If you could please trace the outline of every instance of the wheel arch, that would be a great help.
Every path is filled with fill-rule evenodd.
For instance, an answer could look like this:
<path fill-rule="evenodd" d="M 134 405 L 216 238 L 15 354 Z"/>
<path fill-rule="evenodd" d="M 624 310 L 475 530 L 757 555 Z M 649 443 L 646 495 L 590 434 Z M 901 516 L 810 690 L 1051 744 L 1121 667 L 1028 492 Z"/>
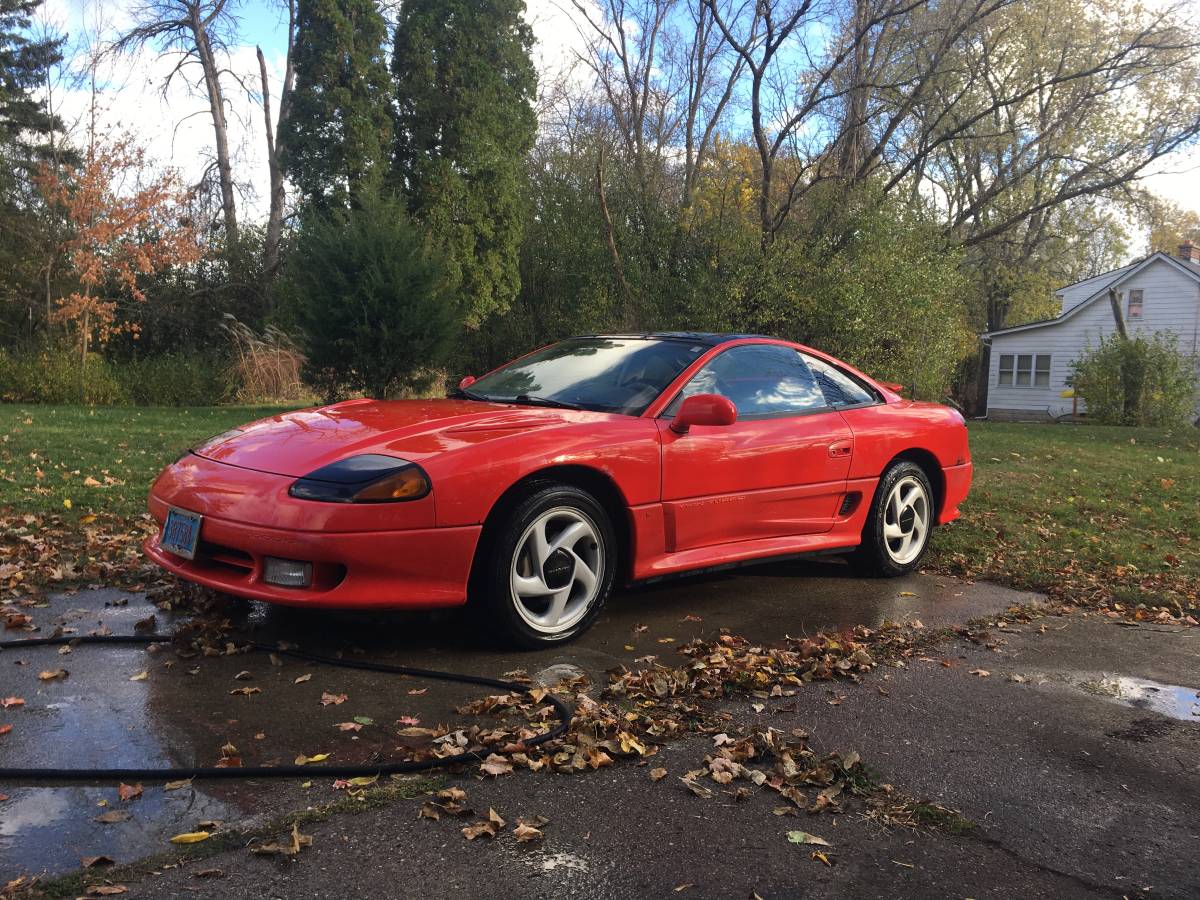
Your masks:
<path fill-rule="evenodd" d="M 632 535 L 629 506 L 623 493 L 610 474 L 591 466 L 576 464 L 558 464 L 541 467 L 526 474 L 511 485 L 496 499 L 484 520 L 472 565 L 473 577 L 499 526 L 520 500 L 539 487 L 550 483 L 570 485 L 590 493 L 608 514 L 617 540 L 617 570 L 619 579 L 624 580 L 628 576 L 633 556 Z"/>

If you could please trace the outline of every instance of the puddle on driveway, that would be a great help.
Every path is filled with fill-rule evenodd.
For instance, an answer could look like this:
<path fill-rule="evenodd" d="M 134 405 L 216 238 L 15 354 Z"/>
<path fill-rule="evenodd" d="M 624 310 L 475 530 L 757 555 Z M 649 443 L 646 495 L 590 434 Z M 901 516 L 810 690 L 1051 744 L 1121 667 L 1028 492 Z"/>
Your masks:
<path fill-rule="evenodd" d="M 1181 721 L 1200 724 L 1200 690 L 1194 687 L 1175 685 L 1129 676 L 1101 673 L 1059 672 L 1025 677 L 1026 682 L 1035 685 L 1059 683 L 1093 696 L 1132 708 L 1156 713 L 1163 716 Z"/>

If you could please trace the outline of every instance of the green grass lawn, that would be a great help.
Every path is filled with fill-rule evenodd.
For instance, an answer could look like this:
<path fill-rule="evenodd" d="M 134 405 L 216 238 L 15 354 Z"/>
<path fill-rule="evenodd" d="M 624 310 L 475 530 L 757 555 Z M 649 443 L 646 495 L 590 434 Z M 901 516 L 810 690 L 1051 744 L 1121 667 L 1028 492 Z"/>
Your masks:
<path fill-rule="evenodd" d="M 1200 581 L 1200 431 L 1190 427 L 1175 430 L 971 423 L 975 481 L 959 522 L 936 533 L 929 564 L 933 569 L 1081 598 L 1105 596 L 1124 601 L 1195 605 Z M 83 513 L 137 514 L 145 510 L 146 491 L 159 470 L 200 439 L 279 410 L 272 408 L 92 408 L 0 404 L 0 507 L 19 513 L 55 513 L 68 523 Z"/>
<path fill-rule="evenodd" d="M 64 501 L 73 513 L 102 512 L 124 515 L 144 512 L 148 488 L 161 469 L 198 441 L 254 419 L 277 412 L 277 408 L 239 407 L 187 408 L 40 406 L 0 403 L 0 508 L 10 507 L 17 512 L 69 514 Z"/>
<path fill-rule="evenodd" d="M 1187 426 L 1172 430 L 1089 426 L 972 423 L 970 429 L 975 481 L 961 520 L 935 534 L 931 564 L 945 570 L 1086 600 L 1079 593 L 1112 597 L 1119 601 L 1195 605 L 1200 580 L 1200 430 Z"/>

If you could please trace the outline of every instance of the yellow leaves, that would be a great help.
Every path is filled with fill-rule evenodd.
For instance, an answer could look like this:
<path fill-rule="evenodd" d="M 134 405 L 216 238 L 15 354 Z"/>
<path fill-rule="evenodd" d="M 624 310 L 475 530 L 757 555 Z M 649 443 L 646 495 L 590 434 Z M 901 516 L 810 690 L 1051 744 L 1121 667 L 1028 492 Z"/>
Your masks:
<path fill-rule="evenodd" d="M 278 855 L 292 857 L 297 856 L 304 847 L 311 846 L 313 841 L 312 836 L 303 834 L 299 831 L 298 822 L 294 822 L 292 828 L 289 839 L 286 843 L 274 842 L 252 847 L 251 852 L 258 855 Z"/>
<path fill-rule="evenodd" d="M 64 680 L 69 674 L 68 670 L 60 668 L 56 670 L 44 670 L 39 673 L 38 678 L 42 681 Z"/>
<path fill-rule="evenodd" d="M 631 734 L 625 731 L 620 731 L 617 738 L 623 753 L 636 753 L 640 756 L 646 755 L 646 747 Z"/>
<path fill-rule="evenodd" d="M 211 833 L 207 831 L 195 831 L 178 834 L 169 839 L 171 843 L 179 845 L 186 845 L 201 842 L 211 837 Z"/>
<path fill-rule="evenodd" d="M 63 502 L 63 506 L 68 510 L 72 509 L 72 502 L 70 498 L 64 498 Z"/>
<path fill-rule="evenodd" d="M 144 670 L 134 675 L 129 678 L 129 681 L 135 682 L 140 681 L 144 681 L 148 679 L 148 670 Z"/>
<path fill-rule="evenodd" d="M 303 754 L 298 755 L 294 761 L 294 765 L 303 766 L 309 764 L 322 762 L 328 759 L 330 755 L 329 753 L 321 753 L 311 756 L 306 756 Z"/>

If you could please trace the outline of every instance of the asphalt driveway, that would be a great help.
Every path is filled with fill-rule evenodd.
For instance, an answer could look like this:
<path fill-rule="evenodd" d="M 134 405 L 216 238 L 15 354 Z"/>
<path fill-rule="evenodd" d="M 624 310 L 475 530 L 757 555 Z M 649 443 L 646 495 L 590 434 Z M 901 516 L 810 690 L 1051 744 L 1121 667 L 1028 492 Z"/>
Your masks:
<path fill-rule="evenodd" d="M 421 798 L 400 799 L 304 825 L 314 843 L 293 860 L 260 858 L 237 846 L 179 866 L 167 856 L 121 878 L 132 896 L 174 895 L 291 897 L 482 894 L 563 897 L 690 896 L 1196 896 L 1200 875 L 1192 861 L 1200 827 L 1200 629 L 1130 626 L 1075 615 L 995 628 L 978 643 L 951 637 L 902 666 L 877 668 L 860 683 L 813 683 L 785 703 L 723 702 L 731 726 L 806 730 L 815 748 L 854 751 L 895 790 L 961 811 L 956 828 L 888 829 L 855 813 L 780 818 L 766 796 L 693 797 L 675 777 L 651 781 L 648 766 L 626 763 L 576 776 L 521 773 L 483 782 L 472 772 L 411 783 L 412 793 L 447 784 L 467 790 L 472 807 L 507 819 L 547 817 L 542 842 L 464 840 L 457 821 L 417 819 Z M 330 753 L 341 762 L 388 757 L 395 734 L 373 723 L 459 721 L 455 708 L 478 691 L 247 655 L 178 659 L 173 652 L 79 647 L 61 656 L 46 648 L 0 656 L 0 696 L 22 696 L 26 704 L 3 713 L 14 729 L 2 739 L 6 766 L 212 764 L 230 743 L 249 764 L 289 762 L 298 755 Z M 892 620 L 933 628 L 987 618 L 1032 597 L 993 586 L 922 575 L 889 582 L 856 579 L 841 563 L 793 563 L 666 583 L 618 595 L 583 640 L 555 652 L 499 653 L 467 635 L 453 616 L 373 616 L 251 612 L 245 625 L 261 640 L 286 640 L 310 650 L 489 675 L 522 669 L 547 681 L 580 670 L 602 685 L 606 670 L 653 655 L 669 659 L 675 645 L 724 629 L 765 643 L 827 629 Z M 210 820 L 247 833 L 336 798 L 329 778 L 300 782 L 205 782 L 168 791 L 147 783 L 138 799 L 120 801 L 116 785 L 0 786 L 0 879 L 78 872 L 81 858 L 105 855 L 120 865 L 171 850 L 168 838 Z M 174 623 L 137 596 L 94 590 L 56 599 L 34 615 L 39 626 L 128 631 L 151 614 L 164 634 Z M 677 776 L 696 766 L 713 745 L 704 734 L 669 743 L 651 763 Z M 820 858 L 785 837 L 801 827 L 834 845 Z M 40 682 L 37 673 L 62 667 L 68 677 Z M 373 725 L 354 731 L 334 727 L 356 719 Z"/>

